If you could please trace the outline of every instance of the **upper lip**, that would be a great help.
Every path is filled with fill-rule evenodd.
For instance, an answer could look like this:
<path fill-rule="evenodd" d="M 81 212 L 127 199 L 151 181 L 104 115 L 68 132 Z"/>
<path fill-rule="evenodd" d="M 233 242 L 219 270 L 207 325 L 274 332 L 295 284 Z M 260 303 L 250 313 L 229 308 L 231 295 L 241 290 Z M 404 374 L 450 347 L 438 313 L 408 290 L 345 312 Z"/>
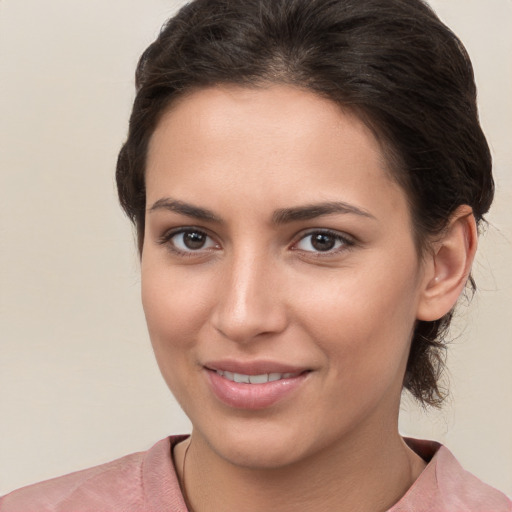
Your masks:
<path fill-rule="evenodd" d="M 212 370 L 227 371 L 240 374 L 249 375 L 258 375 L 274 373 L 301 373 L 309 369 L 306 367 L 290 365 L 290 364 L 273 361 L 263 360 L 243 361 L 239 361 L 228 359 L 212 361 L 206 362 L 203 366 L 208 369 Z"/>

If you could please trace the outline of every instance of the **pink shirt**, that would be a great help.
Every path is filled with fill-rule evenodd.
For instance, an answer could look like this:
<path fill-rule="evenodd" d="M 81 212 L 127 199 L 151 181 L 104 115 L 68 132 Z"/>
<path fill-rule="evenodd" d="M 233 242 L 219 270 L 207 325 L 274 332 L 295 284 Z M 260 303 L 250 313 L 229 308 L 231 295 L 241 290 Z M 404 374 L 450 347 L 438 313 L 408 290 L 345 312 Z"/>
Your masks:
<path fill-rule="evenodd" d="M 188 512 L 181 493 L 171 455 L 172 447 L 187 436 L 173 436 L 160 441 L 146 452 L 136 453 L 108 463 L 20 489 L 0 499 L 0 512 Z M 462 468 L 448 449 L 434 442 L 408 439 L 408 443 L 423 458 L 430 461 L 424 471 L 405 495 L 387 512 L 512 512 L 512 501 L 500 492 L 485 484 Z"/>

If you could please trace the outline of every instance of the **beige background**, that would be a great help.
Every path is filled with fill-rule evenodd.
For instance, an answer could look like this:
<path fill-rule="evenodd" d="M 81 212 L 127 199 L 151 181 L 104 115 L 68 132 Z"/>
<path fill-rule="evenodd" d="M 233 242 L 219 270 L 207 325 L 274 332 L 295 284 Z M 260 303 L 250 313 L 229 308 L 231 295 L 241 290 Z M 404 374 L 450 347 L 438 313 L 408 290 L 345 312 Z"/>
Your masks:
<path fill-rule="evenodd" d="M 133 73 L 138 55 L 156 35 L 162 22 L 172 13 L 178 3 L 161 0 L 0 0 L 0 304 L 1 324 L 0 365 L 0 494 L 25 484 L 113 459 L 130 452 L 146 449 L 167 434 L 189 431 L 189 424 L 166 389 L 153 360 L 139 302 L 139 272 L 132 234 L 116 203 L 113 175 L 117 151 L 125 135 L 133 89 Z M 465 42 L 474 61 L 479 88 L 482 120 L 494 153 L 498 196 L 475 268 L 480 290 L 469 311 L 462 307 L 460 325 L 450 355 L 452 397 L 441 413 L 422 413 L 406 401 L 401 422 L 402 433 L 445 441 L 469 470 L 512 495 L 512 188 L 512 2 L 508 0 L 432 0 L 439 14 Z"/>

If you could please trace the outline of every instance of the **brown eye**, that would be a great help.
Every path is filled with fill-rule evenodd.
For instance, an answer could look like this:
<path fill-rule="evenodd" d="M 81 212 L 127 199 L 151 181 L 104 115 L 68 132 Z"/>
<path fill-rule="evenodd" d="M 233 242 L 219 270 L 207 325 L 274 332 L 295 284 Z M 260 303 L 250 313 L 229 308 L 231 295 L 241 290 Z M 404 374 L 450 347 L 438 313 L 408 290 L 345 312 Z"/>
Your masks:
<path fill-rule="evenodd" d="M 293 249 L 311 253 L 337 253 L 354 245 L 354 241 L 349 237 L 337 232 L 327 231 L 315 231 L 309 233 L 301 238 L 294 246 Z"/>
<path fill-rule="evenodd" d="M 183 243 L 188 249 L 195 250 L 203 248 L 207 239 L 207 237 L 204 233 L 193 231 L 189 232 L 186 232 L 182 234 Z"/>
<path fill-rule="evenodd" d="M 195 229 L 182 229 L 163 237 L 160 243 L 166 244 L 174 251 L 180 253 L 189 253 L 218 248 L 218 244 L 208 235 L 203 231 Z"/>
<path fill-rule="evenodd" d="M 317 233 L 312 235 L 311 236 L 311 242 L 312 247 L 319 251 L 328 251 L 334 248 L 336 241 L 335 237 L 329 234 L 325 233 Z"/>

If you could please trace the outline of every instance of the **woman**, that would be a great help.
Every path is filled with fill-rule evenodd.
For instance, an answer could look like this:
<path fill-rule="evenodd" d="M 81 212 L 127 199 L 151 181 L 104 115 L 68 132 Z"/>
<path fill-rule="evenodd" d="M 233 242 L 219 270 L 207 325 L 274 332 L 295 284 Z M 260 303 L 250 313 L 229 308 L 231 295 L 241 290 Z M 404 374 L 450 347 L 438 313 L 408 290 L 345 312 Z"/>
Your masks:
<path fill-rule="evenodd" d="M 401 439 L 397 426 L 400 397 L 404 387 L 425 405 L 439 405 L 443 398 L 438 379 L 442 366 L 442 340 L 456 302 L 469 280 L 477 243 L 477 229 L 493 199 L 490 153 L 478 122 L 472 68 L 460 42 L 423 3 L 393 0 L 343 1 L 320 0 L 196 1 L 183 8 L 142 56 L 137 73 L 137 89 L 128 138 L 118 158 L 117 181 L 121 204 L 136 226 L 141 258 L 143 303 L 152 343 L 163 377 L 193 424 L 192 434 L 163 440 L 148 452 L 21 490 L 4 498 L 0 510 L 191 510 L 195 511 L 266 510 L 511 510 L 511 500 L 464 472 L 447 449 L 432 443 Z"/>

